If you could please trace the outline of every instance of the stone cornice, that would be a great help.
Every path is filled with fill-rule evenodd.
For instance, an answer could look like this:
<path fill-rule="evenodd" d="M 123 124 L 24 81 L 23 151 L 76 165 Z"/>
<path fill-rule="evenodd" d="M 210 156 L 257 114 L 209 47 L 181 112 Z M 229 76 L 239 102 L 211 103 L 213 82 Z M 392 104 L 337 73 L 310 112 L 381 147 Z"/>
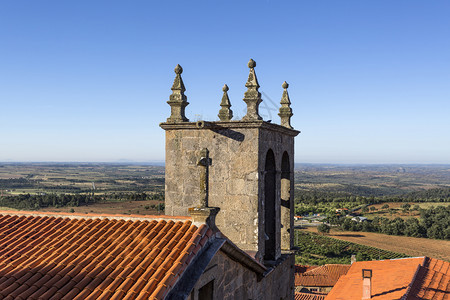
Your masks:
<path fill-rule="evenodd" d="M 190 129 L 195 130 L 205 129 L 218 130 L 223 129 L 246 128 L 259 128 L 272 131 L 279 132 L 283 134 L 295 137 L 301 132 L 294 129 L 290 129 L 281 125 L 267 122 L 262 120 L 256 121 L 242 121 L 217 121 L 211 122 L 207 121 L 189 122 L 167 123 L 168 122 L 160 123 L 160 127 L 166 130 Z"/>

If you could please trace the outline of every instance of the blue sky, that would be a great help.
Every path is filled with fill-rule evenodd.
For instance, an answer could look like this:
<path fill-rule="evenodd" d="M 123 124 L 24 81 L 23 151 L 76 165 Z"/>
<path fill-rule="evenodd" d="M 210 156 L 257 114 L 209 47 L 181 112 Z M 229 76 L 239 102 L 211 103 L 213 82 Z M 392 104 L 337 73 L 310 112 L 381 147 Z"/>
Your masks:
<path fill-rule="evenodd" d="M 279 124 L 277 113 L 284 79 L 291 84 L 289 90 L 294 113 L 292 125 L 303 132 L 296 138 L 296 162 L 323 163 L 450 163 L 450 1 L 397 0 L 247 1 L 18 1 L 0 1 L 0 161 L 160 161 L 164 160 L 164 131 L 157 126 L 169 116 L 168 98 L 176 64 L 182 65 L 188 100 L 187 117 L 193 120 L 216 120 L 224 82 L 230 87 L 229 94 L 235 116 L 245 115 L 245 104 L 242 100 L 248 73 L 247 62 L 252 57 L 257 63 L 256 71 L 263 95 L 262 116 Z"/>

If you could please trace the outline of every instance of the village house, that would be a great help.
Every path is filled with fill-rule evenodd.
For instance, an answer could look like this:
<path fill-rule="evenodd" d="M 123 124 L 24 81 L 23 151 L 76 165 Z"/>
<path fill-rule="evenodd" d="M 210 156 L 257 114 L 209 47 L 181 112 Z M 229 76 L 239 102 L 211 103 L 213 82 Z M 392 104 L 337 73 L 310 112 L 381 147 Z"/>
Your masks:
<path fill-rule="evenodd" d="M 295 288 L 296 292 L 318 292 L 324 294 L 326 294 L 330 292 L 332 288 L 337 282 L 341 276 L 345 275 L 349 269 L 351 265 L 339 264 L 328 264 L 321 266 L 309 267 L 305 268 L 303 272 L 295 272 Z"/>
<path fill-rule="evenodd" d="M 445 261 L 427 257 L 417 257 L 413 258 L 408 258 L 374 261 L 362 261 L 353 263 L 348 271 L 346 275 L 340 277 L 338 281 L 329 294 L 324 298 L 328 300 L 360 299 L 389 300 L 395 299 L 410 300 L 423 299 L 442 300 L 450 298 L 450 263 Z"/>
<path fill-rule="evenodd" d="M 262 101 L 255 69 L 256 63 L 251 59 L 248 65 L 250 69 L 244 97 L 248 113 L 240 120 L 233 120 L 230 100 L 227 93 L 228 87 L 224 85 L 219 121 L 190 122 L 185 115 L 185 108 L 188 104 L 180 65 L 175 68 L 176 75 L 169 101 L 171 113 L 166 122 L 159 124 L 166 131 L 165 216 L 42 214 L 8 211 L 0 212 L 0 299 L 273 299 L 294 299 L 293 213 L 294 137 L 300 133 L 289 124 L 292 114 L 288 92 L 288 84 L 284 81 L 279 114 L 282 124 L 263 121 L 259 113 L 259 105 Z"/>

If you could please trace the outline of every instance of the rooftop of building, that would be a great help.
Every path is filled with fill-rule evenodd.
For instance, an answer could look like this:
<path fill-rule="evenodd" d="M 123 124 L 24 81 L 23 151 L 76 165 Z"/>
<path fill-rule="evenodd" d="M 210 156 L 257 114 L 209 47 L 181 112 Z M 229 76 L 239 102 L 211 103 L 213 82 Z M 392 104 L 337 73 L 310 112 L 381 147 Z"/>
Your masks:
<path fill-rule="evenodd" d="M 316 293 L 312 292 L 308 293 L 299 292 L 295 292 L 295 300 L 324 300 L 326 296 L 325 294 Z"/>
<path fill-rule="evenodd" d="M 163 299 L 168 295 L 193 263 L 199 260 L 206 248 L 216 251 L 221 250 L 250 269 L 262 275 L 267 269 L 236 246 L 218 231 L 214 231 L 205 224 L 196 224 L 188 217 L 109 215 L 85 215 L 12 211 L 0 212 L 0 295 L 2 299 L 53 299 L 53 297 L 64 299 Z"/>
<path fill-rule="evenodd" d="M 331 287 L 335 285 L 340 277 L 346 274 L 350 267 L 350 265 L 340 264 L 327 264 L 322 266 L 302 266 L 296 266 L 295 281 L 295 286 L 302 286 Z M 304 271 L 302 272 L 297 272 L 297 270 Z"/>
<path fill-rule="evenodd" d="M 450 263 L 445 261 L 426 257 L 418 257 L 414 258 L 409 258 L 375 261 L 366 261 L 356 262 L 352 264 L 347 274 L 341 277 L 326 298 L 327 300 L 336 299 L 362 299 L 363 285 L 362 270 L 367 269 L 372 271 L 371 284 L 371 299 L 381 300 L 384 299 L 447 299 L 450 297 Z"/>

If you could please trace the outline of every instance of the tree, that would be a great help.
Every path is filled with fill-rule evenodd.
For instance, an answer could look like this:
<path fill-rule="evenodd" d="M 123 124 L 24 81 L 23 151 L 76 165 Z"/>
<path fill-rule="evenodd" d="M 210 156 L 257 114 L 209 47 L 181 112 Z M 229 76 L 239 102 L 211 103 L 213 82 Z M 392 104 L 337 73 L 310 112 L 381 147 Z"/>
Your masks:
<path fill-rule="evenodd" d="M 330 231 L 330 226 L 324 223 L 320 224 L 317 228 L 318 232 L 323 233 L 321 234 L 329 233 Z"/>
<path fill-rule="evenodd" d="M 415 218 L 410 218 L 405 221 L 405 227 L 404 234 L 408 236 L 417 237 L 422 237 L 426 235 L 426 231 L 424 227 L 420 225 L 419 220 Z"/>
<path fill-rule="evenodd" d="M 361 230 L 365 232 L 372 232 L 373 230 L 372 222 L 368 221 L 364 221 L 363 223 L 362 221 L 362 226 Z"/>
<path fill-rule="evenodd" d="M 409 210 L 411 206 L 409 203 L 404 203 L 406 204 L 401 205 L 401 208 L 405 211 Z"/>

